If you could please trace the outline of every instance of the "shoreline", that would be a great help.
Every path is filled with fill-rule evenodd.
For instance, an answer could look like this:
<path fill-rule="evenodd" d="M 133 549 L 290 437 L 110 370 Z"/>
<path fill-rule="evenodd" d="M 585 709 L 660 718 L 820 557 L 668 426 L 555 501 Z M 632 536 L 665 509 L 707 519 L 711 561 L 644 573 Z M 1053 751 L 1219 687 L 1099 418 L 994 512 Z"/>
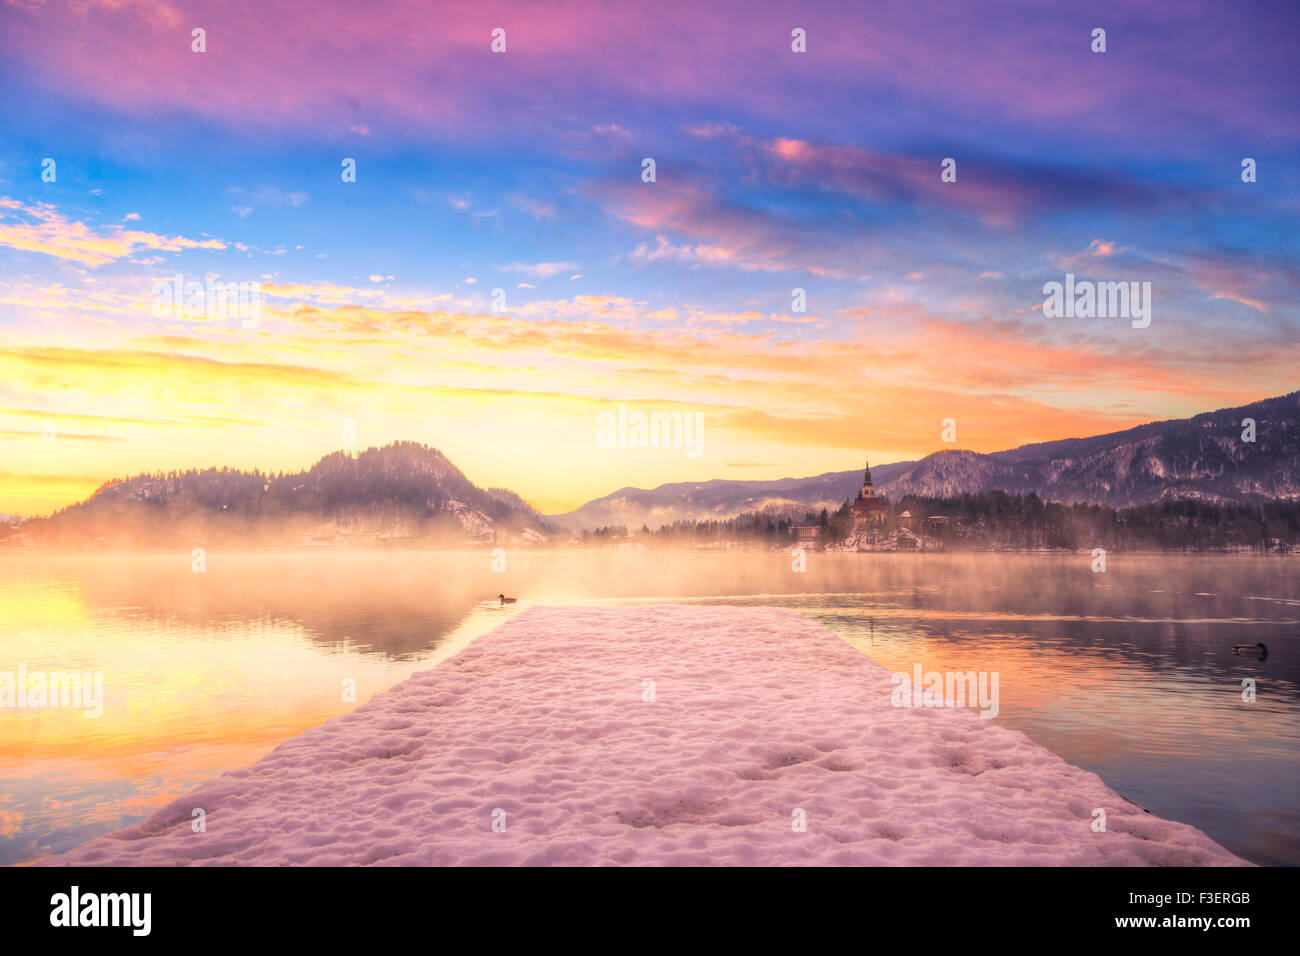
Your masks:
<path fill-rule="evenodd" d="M 633 607 L 532 607 L 427 670 L 417 673 L 351 712 L 287 740 L 256 764 L 225 774 L 134 825 L 41 861 L 39 865 L 425 865 L 663 864 L 676 865 L 1249 865 L 1191 826 L 1158 818 L 1024 735 L 964 709 L 891 706 L 891 673 L 827 630 L 789 609 L 641 604 Z M 1106 810 L 1107 832 L 1092 831 L 1093 812 Z M 194 810 L 203 809 L 205 831 L 193 831 Z M 794 811 L 803 811 L 805 830 L 794 830 Z"/>

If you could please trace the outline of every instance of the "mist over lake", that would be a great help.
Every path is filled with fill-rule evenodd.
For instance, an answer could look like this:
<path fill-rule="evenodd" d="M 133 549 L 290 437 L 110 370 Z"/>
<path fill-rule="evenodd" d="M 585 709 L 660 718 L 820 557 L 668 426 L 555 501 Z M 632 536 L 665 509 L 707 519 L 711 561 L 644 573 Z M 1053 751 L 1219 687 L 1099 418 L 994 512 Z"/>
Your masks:
<path fill-rule="evenodd" d="M 250 764 L 290 737 L 358 706 L 416 671 L 427 670 L 524 608 L 540 605 L 675 603 L 791 607 L 893 671 L 992 671 L 1000 674 L 998 722 L 1020 730 L 1156 815 L 1193 825 L 1244 859 L 1263 864 L 1300 864 L 1300 659 L 1293 638 L 1300 618 L 1300 579 L 1294 557 L 1109 555 L 1106 573 L 1093 573 L 1089 555 L 811 553 L 801 574 L 786 551 L 644 552 L 612 550 L 511 551 L 500 574 L 489 552 L 353 551 L 209 552 L 204 574 L 193 573 L 189 553 L 0 553 L 0 661 L 32 671 L 103 672 L 102 716 L 90 718 L 71 708 L 0 708 L 0 863 L 13 864 L 58 852 L 136 820 L 217 775 Z M 1264 659 L 1234 655 L 1232 645 L 1262 643 L 1269 649 Z M 1244 678 L 1256 681 L 1256 700 L 1242 700 Z M 348 681 L 355 682 L 355 700 L 343 699 Z M 519 601 L 502 608 L 498 593 Z"/>

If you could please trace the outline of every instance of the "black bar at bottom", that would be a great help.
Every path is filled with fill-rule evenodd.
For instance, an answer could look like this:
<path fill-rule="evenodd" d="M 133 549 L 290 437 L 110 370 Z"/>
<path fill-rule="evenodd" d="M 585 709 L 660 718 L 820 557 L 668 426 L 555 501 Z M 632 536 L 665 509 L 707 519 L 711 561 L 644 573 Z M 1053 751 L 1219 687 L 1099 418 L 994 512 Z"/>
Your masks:
<path fill-rule="evenodd" d="M 676 945 L 692 941 L 692 924 L 727 942 L 813 932 L 805 942 L 848 933 L 863 943 L 885 943 L 898 931 L 917 943 L 928 939 L 942 947 L 983 939 L 984 946 L 1100 939 L 1183 944 L 1197 938 L 1220 947 L 1278 937 L 1296 919 L 1290 909 L 1296 871 L 1285 869 L 677 869 L 597 870 L 330 868 L 47 869 L 18 867 L 0 870 L 0 911 L 6 948 L 25 940 L 117 940 L 117 945 L 238 942 L 324 944 L 397 942 L 413 934 L 434 946 L 468 936 L 492 945 L 513 934 L 535 943 L 591 937 L 614 949 L 639 939 L 648 945 L 668 932 Z M 120 926 L 71 926 L 72 888 L 77 887 L 78 921 L 117 921 Z M 148 894 L 148 935 L 144 935 L 144 896 L 103 898 L 102 894 Z"/>

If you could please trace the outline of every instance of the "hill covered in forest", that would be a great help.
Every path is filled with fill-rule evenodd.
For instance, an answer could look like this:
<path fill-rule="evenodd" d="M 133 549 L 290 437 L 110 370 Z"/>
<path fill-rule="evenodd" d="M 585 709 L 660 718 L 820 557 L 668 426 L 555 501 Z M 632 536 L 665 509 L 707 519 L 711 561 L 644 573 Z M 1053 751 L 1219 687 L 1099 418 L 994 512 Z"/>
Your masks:
<path fill-rule="evenodd" d="M 340 451 L 325 456 L 304 472 L 275 474 L 226 468 L 145 474 L 106 482 L 91 497 L 44 518 L 29 519 L 19 529 L 28 544 L 170 545 L 211 542 L 254 545 L 358 544 L 415 541 L 448 545 L 502 540 L 542 540 L 547 529 L 543 518 L 516 494 L 504 489 L 477 488 L 441 451 L 416 442 L 399 442 L 355 454 Z"/>

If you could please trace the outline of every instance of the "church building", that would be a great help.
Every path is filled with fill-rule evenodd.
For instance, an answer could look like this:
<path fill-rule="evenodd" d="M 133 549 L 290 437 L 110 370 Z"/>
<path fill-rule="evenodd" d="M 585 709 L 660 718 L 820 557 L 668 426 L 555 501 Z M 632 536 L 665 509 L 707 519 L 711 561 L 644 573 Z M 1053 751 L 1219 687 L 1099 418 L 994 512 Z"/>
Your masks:
<path fill-rule="evenodd" d="M 857 532 L 873 525 L 885 524 L 886 518 L 886 507 L 884 501 L 878 497 L 874 488 L 868 461 L 867 463 L 863 483 L 855 501 L 850 506 L 850 511 L 853 532 Z"/>

